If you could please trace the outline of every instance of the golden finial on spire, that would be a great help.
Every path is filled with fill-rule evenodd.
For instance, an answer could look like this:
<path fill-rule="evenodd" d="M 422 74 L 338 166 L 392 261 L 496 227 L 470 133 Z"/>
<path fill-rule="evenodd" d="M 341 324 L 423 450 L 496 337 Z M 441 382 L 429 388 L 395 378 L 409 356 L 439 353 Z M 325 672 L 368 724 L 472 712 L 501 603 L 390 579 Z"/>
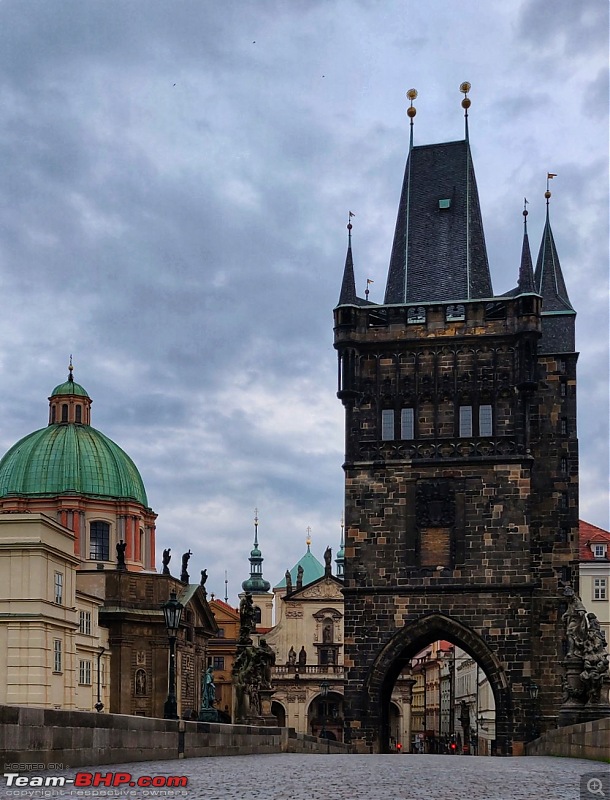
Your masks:
<path fill-rule="evenodd" d="M 312 540 L 311 537 L 311 527 L 307 525 L 306 531 L 307 535 L 306 540 L 306 544 L 308 548 L 309 549 Z"/>
<path fill-rule="evenodd" d="M 471 106 L 471 102 L 467 95 L 471 88 L 471 84 L 466 81 L 461 83 L 460 87 L 460 91 L 464 94 L 464 98 L 461 104 L 467 115 L 467 109 Z"/>
<path fill-rule="evenodd" d="M 410 105 L 406 112 L 408 117 L 412 120 L 416 115 L 417 112 L 415 107 L 413 105 L 413 101 L 417 98 L 418 94 L 416 89 L 412 88 L 407 91 L 406 96 L 410 101 Z"/>
<path fill-rule="evenodd" d="M 69 372 L 68 381 L 73 382 L 73 369 L 74 369 L 73 365 L 73 361 L 72 354 L 70 354 L 69 365 Z"/>

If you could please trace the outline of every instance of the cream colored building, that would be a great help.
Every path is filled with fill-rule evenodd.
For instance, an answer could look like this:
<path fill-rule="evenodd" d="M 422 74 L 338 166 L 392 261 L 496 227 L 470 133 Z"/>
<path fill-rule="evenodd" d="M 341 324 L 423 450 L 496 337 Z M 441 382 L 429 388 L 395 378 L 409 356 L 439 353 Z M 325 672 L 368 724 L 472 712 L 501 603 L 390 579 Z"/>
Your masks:
<path fill-rule="evenodd" d="M 580 597 L 588 612 L 596 615 L 600 624 L 606 635 L 606 641 L 610 643 L 610 532 L 604 530 L 581 520 L 579 526 L 579 569 Z"/>
<path fill-rule="evenodd" d="M 77 589 L 77 570 L 80 560 L 74 553 L 74 535 L 54 520 L 40 513 L 0 513 L 0 673 L 5 677 L 0 683 L 0 704 L 91 710 L 98 700 L 98 667 L 100 682 L 100 700 L 108 708 L 109 689 L 106 677 L 109 673 L 109 651 L 107 630 L 99 626 L 98 617 L 103 601 Z"/>

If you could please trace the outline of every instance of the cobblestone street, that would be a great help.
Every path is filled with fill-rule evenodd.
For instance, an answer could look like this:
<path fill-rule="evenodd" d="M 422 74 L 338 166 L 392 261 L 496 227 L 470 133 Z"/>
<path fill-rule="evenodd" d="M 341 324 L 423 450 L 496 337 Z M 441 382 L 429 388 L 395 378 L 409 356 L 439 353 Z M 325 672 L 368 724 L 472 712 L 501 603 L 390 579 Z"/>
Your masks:
<path fill-rule="evenodd" d="M 81 768 L 78 772 L 107 773 L 131 773 L 134 782 L 141 776 L 187 776 L 189 785 L 181 789 L 128 787 L 68 788 L 9 788 L 4 784 L 0 792 L 0 797 L 53 798 L 57 800 L 79 797 L 99 797 L 137 800 L 156 797 L 196 800 L 382 800 L 453 800 L 457 797 L 472 800 L 577 800 L 581 798 L 608 797 L 607 788 L 608 765 L 589 761 L 542 757 L 511 758 L 391 755 L 300 755 L 286 754 L 208 758 L 114 765 L 106 767 Z M 73 778 L 78 770 L 68 770 L 63 776 Z M 586 785 L 593 777 L 593 782 L 588 792 Z M 596 776 L 602 780 L 595 784 Z"/>

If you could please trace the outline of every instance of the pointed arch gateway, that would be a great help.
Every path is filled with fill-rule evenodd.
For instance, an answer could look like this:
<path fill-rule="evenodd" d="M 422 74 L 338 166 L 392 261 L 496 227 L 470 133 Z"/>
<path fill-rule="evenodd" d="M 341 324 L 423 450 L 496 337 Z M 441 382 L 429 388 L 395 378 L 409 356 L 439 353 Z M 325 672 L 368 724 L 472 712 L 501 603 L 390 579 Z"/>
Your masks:
<path fill-rule="evenodd" d="M 512 704 L 509 683 L 505 672 L 499 660 L 486 643 L 478 634 L 457 619 L 441 613 L 431 613 L 421 617 L 397 631 L 378 653 L 373 662 L 363 686 L 362 708 L 370 719 L 378 715 L 378 741 L 372 745 L 375 752 L 389 752 L 389 716 L 392 691 L 399 675 L 413 657 L 426 646 L 434 641 L 447 640 L 469 653 L 477 662 L 488 678 L 494 697 L 496 709 L 496 742 L 498 755 L 510 755 L 512 726 Z"/>

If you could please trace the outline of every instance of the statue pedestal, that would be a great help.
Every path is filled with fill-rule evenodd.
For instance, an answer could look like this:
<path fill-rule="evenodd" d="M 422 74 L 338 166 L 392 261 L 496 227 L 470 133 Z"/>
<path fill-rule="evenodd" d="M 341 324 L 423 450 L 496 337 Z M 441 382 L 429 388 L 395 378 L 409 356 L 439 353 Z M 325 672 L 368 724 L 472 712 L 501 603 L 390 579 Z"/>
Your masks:
<path fill-rule="evenodd" d="M 200 710 L 198 717 L 198 721 L 203 722 L 219 722 L 219 718 L 218 711 L 214 708 L 205 708 Z"/>
<path fill-rule="evenodd" d="M 278 724 L 277 718 L 272 713 L 271 709 L 272 697 L 275 691 L 274 689 L 271 688 L 267 689 L 260 689 L 259 691 L 261 707 L 261 717 L 263 721 L 261 724 L 267 726 L 277 726 Z"/>
<path fill-rule="evenodd" d="M 559 711 L 557 719 L 557 726 L 562 727 L 610 717 L 610 705 L 608 701 L 608 678 L 604 679 L 601 691 L 601 702 L 597 703 L 587 702 L 587 691 L 583 683 L 581 676 L 583 668 L 583 659 L 576 657 L 571 657 L 564 660 L 561 665 L 565 668 L 564 686 L 566 697 Z"/>

